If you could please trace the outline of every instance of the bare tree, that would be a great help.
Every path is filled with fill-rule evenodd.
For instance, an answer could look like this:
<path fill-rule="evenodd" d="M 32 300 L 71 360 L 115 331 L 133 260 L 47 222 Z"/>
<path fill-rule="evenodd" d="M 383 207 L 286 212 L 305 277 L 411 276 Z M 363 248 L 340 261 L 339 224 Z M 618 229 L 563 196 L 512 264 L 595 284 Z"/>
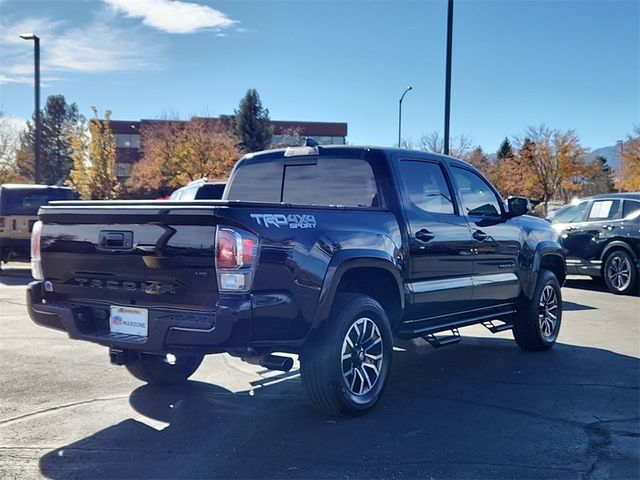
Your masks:
<path fill-rule="evenodd" d="M 473 143 L 470 137 L 464 134 L 450 138 L 449 156 L 467 160 L 474 149 Z M 442 154 L 444 150 L 444 138 L 440 136 L 439 131 L 434 131 L 428 134 L 424 134 L 417 139 L 416 148 L 419 150 Z"/>
<path fill-rule="evenodd" d="M 0 115 L 0 184 L 18 180 L 19 175 L 16 166 L 16 155 L 19 137 L 19 131 L 12 122 L 10 118 Z"/>

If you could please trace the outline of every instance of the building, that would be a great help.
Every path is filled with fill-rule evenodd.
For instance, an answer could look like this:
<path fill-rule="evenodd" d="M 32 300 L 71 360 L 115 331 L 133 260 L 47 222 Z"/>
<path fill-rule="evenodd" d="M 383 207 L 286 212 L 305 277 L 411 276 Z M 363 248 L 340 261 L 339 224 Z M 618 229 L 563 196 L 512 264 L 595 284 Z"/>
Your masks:
<path fill-rule="evenodd" d="M 347 129 L 347 123 L 323 122 L 279 121 L 270 121 L 273 131 L 272 146 L 277 147 L 300 144 L 300 137 L 313 137 L 320 145 L 338 144 L 342 145 L 346 143 Z M 157 120 L 143 119 L 139 121 L 111 120 L 111 128 L 115 138 L 116 146 L 116 175 L 121 181 L 130 176 L 132 167 L 141 157 L 141 140 L 140 133 L 144 128 L 146 124 L 161 122 L 176 122 L 172 120 Z M 207 117 L 213 128 L 231 125 L 232 116 L 221 116 L 219 117 Z"/>

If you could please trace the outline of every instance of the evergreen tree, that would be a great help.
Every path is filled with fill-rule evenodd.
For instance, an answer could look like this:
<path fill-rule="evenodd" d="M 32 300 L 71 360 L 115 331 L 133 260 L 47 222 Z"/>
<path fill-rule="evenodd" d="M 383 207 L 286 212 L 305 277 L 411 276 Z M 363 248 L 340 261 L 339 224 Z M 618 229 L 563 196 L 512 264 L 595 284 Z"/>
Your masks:
<path fill-rule="evenodd" d="M 252 152 L 266 149 L 270 146 L 272 137 L 272 129 L 269 124 L 269 111 L 263 107 L 258 92 L 254 89 L 249 89 L 240 102 L 239 107 L 235 112 L 235 116 L 233 122 L 233 132 L 239 140 L 241 148 L 246 152 Z"/>
<path fill-rule="evenodd" d="M 40 174 L 41 182 L 47 184 L 62 184 L 67 180 L 73 163 L 69 152 L 71 148 L 71 134 L 78 124 L 83 122 L 83 118 L 79 113 L 76 103 L 67 104 L 64 95 L 53 95 L 48 97 L 44 109 L 41 114 L 42 118 Z M 18 171 L 22 177 L 30 181 L 34 181 L 35 121 L 30 121 L 21 135 L 17 154 L 16 163 Z"/>
<path fill-rule="evenodd" d="M 593 172 L 585 181 L 584 189 L 582 193 L 585 195 L 594 195 L 604 193 L 609 193 L 614 191 L 614 178 L 606 157 L 602 156 L 598 156 L 592 163 L 592 168 L 589 170 Z"/>
<path fill-rule="evenodd" d="M 514 155 L 511 144 L 506 136 L 498 150 L 497 155 L 497 159 L 500 161 L 514 157 Z"/>

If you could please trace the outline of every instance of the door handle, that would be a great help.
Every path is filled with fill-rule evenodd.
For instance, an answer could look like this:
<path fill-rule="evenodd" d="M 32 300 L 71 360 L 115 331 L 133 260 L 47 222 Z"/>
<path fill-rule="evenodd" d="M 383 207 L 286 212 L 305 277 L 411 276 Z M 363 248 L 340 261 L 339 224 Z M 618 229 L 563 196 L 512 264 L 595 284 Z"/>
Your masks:
<path fill-rule="evenodd" d="M 435 234 L 425 229 L 420 229 L 415 235 L 416 239 L 423 242 L 427 242 L 431 240 L 435 237 Z"/>
<path fill-rule="evenodd" d="M 488 235 L 482 231 L 481 230 L 477 230 L 472 233 L 473 238 L 479 241 L 483 241 L 487 239 Z"/>

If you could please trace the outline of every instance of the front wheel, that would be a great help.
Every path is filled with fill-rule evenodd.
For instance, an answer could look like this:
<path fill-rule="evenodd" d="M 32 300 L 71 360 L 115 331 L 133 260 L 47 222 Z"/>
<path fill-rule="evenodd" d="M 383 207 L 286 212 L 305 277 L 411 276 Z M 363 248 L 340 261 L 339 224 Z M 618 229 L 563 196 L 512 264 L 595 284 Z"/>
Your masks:
<path fill-rule="evenodd" d="M 139 359 L 126 365 L 127 370 L 138 379 L 151 384 L 174 384 L 184 382 L 196 371 L 203 359 L 203 356 L 172 355 L 173 354 L 159 355 L 155 354 L 141 353 Z"/>
<path fill-rule="evenodd" d="M 629 294 L 635 292 L 638 286 L 638 270 L 632 256 L 624 250 L 616 250 L 608 256 L 605 262 L 603 273 L 605 283 L 609 291 L 615 294 Z"/>
<path fill-rule="evenodd" d="M 306 390 L 315 406 L 332 415 L 341 416 L 357 416 L 368 412 L 378 401 L 382 395 L 390 368 L 392 351 L 392 336 L 388 317 L 382 306 L 375 300 L 365 295 L 339 294 L 333 307 L 331 317 L 325 323 L 323 330 L 314 337 L 310 339 L 301 356 L 301 377 Z"/>
<path fill-rule="evenodd" d="M 556 277 L 551 271 L 540 270 L 535 290 L 532 298 L 522 302 L 513 322 L 513 334 L 516 341 L 522 349 L 535 351 L 548 350 L 555 344 L 560 328 L 562 317 L 562 297 L 559 283 Z"/>

